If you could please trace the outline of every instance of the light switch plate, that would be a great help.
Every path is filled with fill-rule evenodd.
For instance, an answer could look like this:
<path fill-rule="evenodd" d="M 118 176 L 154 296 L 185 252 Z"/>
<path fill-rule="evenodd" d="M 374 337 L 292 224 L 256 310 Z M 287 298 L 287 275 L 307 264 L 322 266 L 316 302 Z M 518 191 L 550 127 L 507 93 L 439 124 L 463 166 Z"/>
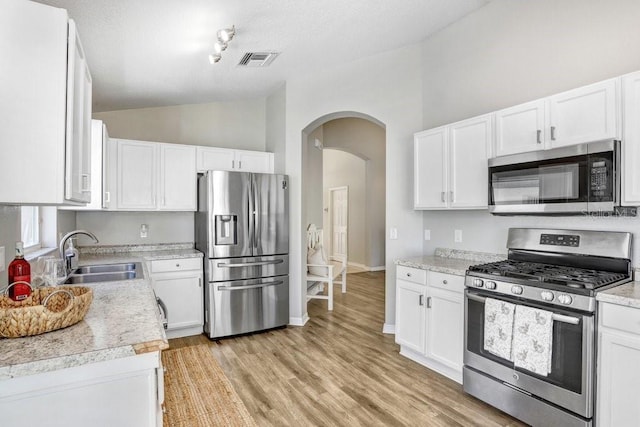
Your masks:
<path fill-rule="evenodd" d="M 390 239 L 393 240 L 394 240 L 398 238 L 398 235 L 397 228 L 390 228 Z"/>
<path fill-rule="evenodd" d="M 456 243 L 462 242 L 462 230 L 454 230 L 454 242 L 458 242 Z"/>
<path fill-rule="evenodd" d="M 431 238 L 431 231 L 429 229 L 425 229 L 424 232 L 424 239 L 425 241 L 429 241 Z"/>
<path fill-rule="evenodd" d="M 5 247 L 3 246 L 1 247 L 0 248 L 0 272 L 5 270 Z"/>
<path fill-rule="evenodd" d="M 140 237 L 143 238 L 147 238 L 148 236 L 148 232 L 149 228 L 147 224 L 141 224 L 140 229 Z"/>

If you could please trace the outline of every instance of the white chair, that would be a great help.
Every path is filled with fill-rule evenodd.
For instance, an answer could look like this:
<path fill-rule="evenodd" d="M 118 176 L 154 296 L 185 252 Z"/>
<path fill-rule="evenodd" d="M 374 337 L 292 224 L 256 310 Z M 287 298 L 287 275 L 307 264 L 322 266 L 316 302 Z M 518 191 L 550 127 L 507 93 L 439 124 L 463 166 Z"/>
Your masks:
<path fill-rule="evenodd" d="M 323 236 L 322 229 L 317 229 L 314 224 L 310 224 L 307 229 L 307 301 L 314 299 L 324 299 L 328 301 L 328 310 L 333 311 L 333 283 L 340 283 L 342 286 L 342 292 L 346 294 L 346 284 L 347 262 L 346 256 L 340 262 L 334 261 L 328 262 L 324 252 L 323 243 Z M 323 292 L 326 283 L 327 291 L 326 296 Z M 335 280 L 340 276 L 341 280 Z"/>

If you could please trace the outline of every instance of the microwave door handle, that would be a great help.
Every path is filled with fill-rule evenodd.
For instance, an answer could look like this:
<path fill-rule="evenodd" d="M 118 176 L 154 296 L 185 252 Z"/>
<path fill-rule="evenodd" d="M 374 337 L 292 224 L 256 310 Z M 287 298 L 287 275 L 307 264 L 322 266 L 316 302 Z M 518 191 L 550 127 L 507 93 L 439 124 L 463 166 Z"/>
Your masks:
<path fill-rule="evenodd" d="M 554 321 L 576 325 L 580 324 L 580 319 L 572 316 L 568 316 L 554 313 L 552 315 L 552 320 Z M 467 293 L 467 298 L 474 301 L 479 302 L 484 304 L 486 300 L 486 297 L 479 296 L 474 294 Z"/>

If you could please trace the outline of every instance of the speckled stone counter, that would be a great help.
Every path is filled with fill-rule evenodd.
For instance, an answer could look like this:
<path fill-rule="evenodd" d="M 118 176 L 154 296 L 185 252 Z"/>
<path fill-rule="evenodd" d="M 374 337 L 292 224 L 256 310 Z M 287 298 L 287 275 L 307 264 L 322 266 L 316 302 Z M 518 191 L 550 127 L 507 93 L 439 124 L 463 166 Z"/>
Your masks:
<path fill-rule="evenodd" d="M 597 301 L 633 307 L 640 309 L 640 281 L 635 281 L 600 292 L 597 293 L 596 299 Z"/>
<path fill-rule="evenodd" d="M 413 258 L 396 260 L 394 264 L 414 268 L 449 274 L 464 276 L 469 266 L 484 263 L 492 262 L 506 259 L 506 255 L 484 253 L 441 248 L 437 248 L 433 256 L 422 256 Z"/>
<path fill-rule="evenodd" d="M 133 251 L 80 252 L 80 265 L 143 261 L 144 279 L 87 284 L 94 292 L 93 301 L 87 314 L 81 322 L 64 329 L 30 337 L 10 339 L 0 339 L 0 380 L 35 374 L 149 352 L 168 348 L 168 342 L 160 320 L 154 294 L 150 283 L 148 270 L 145 261 L 197 257 L 203 257 L 201 253 L 190 247 L 156 247 Z"/>

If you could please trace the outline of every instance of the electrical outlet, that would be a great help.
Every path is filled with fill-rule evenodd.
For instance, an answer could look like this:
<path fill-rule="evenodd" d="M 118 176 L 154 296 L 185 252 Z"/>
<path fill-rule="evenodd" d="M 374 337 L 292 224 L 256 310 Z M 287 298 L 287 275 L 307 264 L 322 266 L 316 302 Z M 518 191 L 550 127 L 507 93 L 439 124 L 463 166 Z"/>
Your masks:
<path fill-rule="evenodd" d="M 149 228 L 147 224 L 141 224 L 140 229 L 140 237 L 143 238 L 147 238 L 148 236 L 148 228 Z"/>
<path fill-rule="evenodd" d="M 462 230 L 454 230 L 454 242 L 458 242 L 456 243 L 462 242 Z"/>
<path fill-rule="evenodd" d="M 5 270 L 5 247 L 3 246 L 1 247 L 0 248 L 0 272 Z"/>
<path fill-rule="evenodd" d="M 431 231 L 429 229 L 425 229 L 424 232 L 424 239 L 425 241 L 429 241 L 431 238 Z"/>
<path fill-rule="evenodd" d="M 393 240 L 397 239 L 398 237 L 398 233 L 397 228 L 390 228 L 390 239 Z"/>

